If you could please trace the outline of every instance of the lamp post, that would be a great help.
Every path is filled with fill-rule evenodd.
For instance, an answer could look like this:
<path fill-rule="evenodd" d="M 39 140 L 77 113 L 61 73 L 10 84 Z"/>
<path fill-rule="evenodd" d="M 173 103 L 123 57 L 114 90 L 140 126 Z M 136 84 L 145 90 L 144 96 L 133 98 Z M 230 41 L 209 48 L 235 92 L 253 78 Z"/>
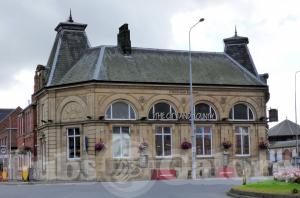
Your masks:
<path fill-rule="evenodd" d="M 192 70 L 191 51 L 191 44 L 190 37 L 191 31 L 195 26 L 204 21 L 204 18 L 201 18 L 197 23 L 192 26 L 191 27 L 189 31 L 189 76 L 190 84 L 189 82 L 190 96 L 190 102 L 191 120 L 191 130 L 192 148 L 192 174 L 191 172 L 192 179 L 196 179 L 196 147 L 195 128 L 194 124 L 195 116 L 195 112 L 193 98 L 192 78 Z"/>
<path fill-rule="evenodd" d="M 300 73 L 300 69 L 299 71 L 296 71 L 295 74 L 295 114 L 296 130 L 296 149 L 297 157 L 299 157 L 299 153 L 298 148 L 299 144 L 298 146 L 298 132 L 297 117 L 297 80 L 296 82 L 297 78 L 296 78 L 298 73 Z"/>

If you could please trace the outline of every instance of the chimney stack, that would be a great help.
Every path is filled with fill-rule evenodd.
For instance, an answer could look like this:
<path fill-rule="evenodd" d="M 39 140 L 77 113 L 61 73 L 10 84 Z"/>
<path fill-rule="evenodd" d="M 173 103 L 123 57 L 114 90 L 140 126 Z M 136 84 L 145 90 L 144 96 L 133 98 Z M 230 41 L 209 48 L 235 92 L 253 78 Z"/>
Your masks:
<path fill-rule="evenodd" d="M 128 24 L 124 23 L 126 24 L 124 24 L 119 28 L 118 39 L 118 46 L 122 53 L 126 55 L 130 55 L 131 53 L 131 47 L 130 34 L 130 30 L 128 28 Z"/>

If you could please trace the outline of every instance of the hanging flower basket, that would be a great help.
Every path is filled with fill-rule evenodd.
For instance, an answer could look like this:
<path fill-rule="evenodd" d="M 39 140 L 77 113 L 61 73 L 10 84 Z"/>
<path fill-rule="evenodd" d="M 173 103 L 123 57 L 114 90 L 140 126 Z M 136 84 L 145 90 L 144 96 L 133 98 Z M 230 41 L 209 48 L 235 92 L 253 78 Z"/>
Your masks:
<path fill-rule="evenodd" d="M 264 140 L 261 140 L 259 143 L 259 148 L 262 150 L 270 148 L 269 147 L 269 142 Z"/>
<path fill-rule="evenodd" d="M 105 147 L 105 145 L 101 140 L 100 138 L 100 142 L 96 143 L 95 146 L 95 151 L 99 152 L 103 150 Z"/>
<path fill-rule="evenodd" d="M 139 147 L 138 148 L 140 153 L 144 152 L 149 146 L 148 143 L 143 140 L 143 142 L 139 144 Z"/>
<path fill-rule="evenodd" d="M 231 148 L 232 144 L 229 140 L 225 140 L 224 138 L 224 141 L 222 143 L 224 149 L 228 149 Z"/>
<path fill-rule="evenodd" d="M 184 140 L 181 144 L 181 149 L 186 150 L 191 149 L 192 145 L 191 143 L 186 140 L 186 138 L 184 138 Z"/>

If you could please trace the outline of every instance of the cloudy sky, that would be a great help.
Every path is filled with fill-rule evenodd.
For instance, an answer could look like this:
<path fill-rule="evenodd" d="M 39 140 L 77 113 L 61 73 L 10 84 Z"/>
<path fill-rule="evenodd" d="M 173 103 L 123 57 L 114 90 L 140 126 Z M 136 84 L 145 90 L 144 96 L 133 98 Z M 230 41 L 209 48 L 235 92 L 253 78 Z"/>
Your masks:
<path fill-rule="evenodd" d="M 278 108 L 280 121 L 287 117 L 294 122 L 294 73 L 300 69 L 300 14 L 299 10 L 300 4 L 298 0 L 215 0 L 154 0 L 150 1 L 142 0 L 97 0 L 93 1 L 89 0 L 0 0 L 0 97 L 0 108 L 14 108 L 18 106 L 25 107 L 30 99 L 33 88 L 33 77 L 36 64 L 46 64 L 56 33 L 54 29 L 59 22 L 67 20 L 69 8 L 72 8 L 73 18 L 76 22 L 88 23 L 87 34 L 92 46 L 106 44 L 115 45 L 118 27 L 124 23 L 128 23 L 131 30 L 131 41 L 133 46 L 138 47 L 173 49 L 188 50 L 188 29 L 201 17 L 205 17 L 205 22 L 198 25 L 192 32 L 192 49 L 199 51 L 223 51 L 224 46 L 222 39 L 233 35 L 235 24 L 239 35 L 249 37 L 249 48 L 259 73 L 269 73 L 269 81 L 271 98 L 267 107 Z M 299 117 L 300 115 L 300 73 L 298 79 Z"/>

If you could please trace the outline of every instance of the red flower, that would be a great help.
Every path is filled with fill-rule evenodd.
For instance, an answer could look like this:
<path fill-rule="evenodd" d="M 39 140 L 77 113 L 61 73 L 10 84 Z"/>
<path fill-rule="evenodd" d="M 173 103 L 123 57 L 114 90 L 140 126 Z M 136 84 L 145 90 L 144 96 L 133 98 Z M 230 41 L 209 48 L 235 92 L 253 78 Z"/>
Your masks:
<path fill-rule="evenodd" d="M 105 145 L 101 140 L 100 138 L 100 142 L 96 143 L 95 146 L 95 151 L 100 151 L 104 149 L 105 147 Z"/>
<path fill-rule="evenodd" d="M 232 143 L 228 140 L 223 139 L 225 140 L 222 142 L 222 144 L 224 148 L 225 149 L 229 149 L 232 145 Z"/>
<path fill-rule="evenodd" d="M 190 149 L 192 146 L 192 144 L 185 139 L 187 138 L 184 138 L 184 140 L 181 144 L 181 149 L 186 150 Z"/>
<path fill-rule="evenodd" d="M 259 148 L 262 149 L 268 149 L 269 147 L 269 142 L 264 140 L 261 140 L 259 143 Z"/>

